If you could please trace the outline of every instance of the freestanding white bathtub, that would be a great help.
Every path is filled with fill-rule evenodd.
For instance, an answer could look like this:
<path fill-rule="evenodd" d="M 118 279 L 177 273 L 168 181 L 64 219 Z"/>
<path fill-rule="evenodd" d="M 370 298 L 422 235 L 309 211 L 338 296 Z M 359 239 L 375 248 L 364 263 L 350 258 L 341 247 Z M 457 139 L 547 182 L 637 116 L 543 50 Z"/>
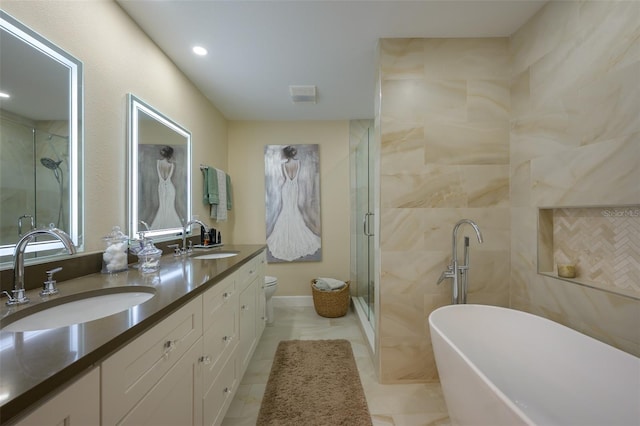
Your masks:
<path fill-rule="evenodd" d="M 640 426 L 640 359 L 552 321 L 517 310 L 483 305 L 452 305 L 436 309 L 429 317 L 432 342 L 443 391 L 452 424 L 461 425 L 513 426 L 519 425 Z"/>

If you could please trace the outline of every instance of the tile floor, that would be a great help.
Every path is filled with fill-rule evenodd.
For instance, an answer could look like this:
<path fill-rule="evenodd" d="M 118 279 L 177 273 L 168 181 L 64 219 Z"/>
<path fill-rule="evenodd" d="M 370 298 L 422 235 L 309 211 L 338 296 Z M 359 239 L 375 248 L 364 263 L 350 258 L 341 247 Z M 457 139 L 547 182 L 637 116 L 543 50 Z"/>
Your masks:
<path fill-rule="evenodd" d="M 396 385 L 382 385 L 377 382 L 365 339 L 359 327 L 356 314 L 351 311 L 344 317 L 334 319 L 324 318 L 317 315 L 313 306 L 274 306 L 274 323 L 266 328 L 223 422 L 222 426 L 255 425 L 273 359 L 278 343 L 282 340 L 305 339 L 348 339 L 351 343 L 374 426 L 395 426 L 450 425 L 441 389 L 439 383 Z"/>

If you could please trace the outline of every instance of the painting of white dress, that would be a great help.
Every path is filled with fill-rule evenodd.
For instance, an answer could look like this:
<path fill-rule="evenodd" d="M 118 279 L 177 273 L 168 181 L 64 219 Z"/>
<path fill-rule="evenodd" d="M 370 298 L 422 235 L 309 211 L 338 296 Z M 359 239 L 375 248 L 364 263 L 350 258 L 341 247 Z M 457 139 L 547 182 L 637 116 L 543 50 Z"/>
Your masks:
<path fill-rule="evenodd" d="M 319 170 L 319 152 L 318 145 L 265 145 L 265 192 L 266 214 L 267 262 L 321 261 L 320 183 Z"/>
<path fill-rule="evenodd" d="M 138 146 L 138 192 L 139 196 L 138 211 L 138 219 L 148 224 L 152 230 L 182 227 L 181 218 L 186 217 L 187 196 L 185 192 L 187 185 L 184 165 L 186 161 L 186 145 L 165 145 L 147 144 Z"/>

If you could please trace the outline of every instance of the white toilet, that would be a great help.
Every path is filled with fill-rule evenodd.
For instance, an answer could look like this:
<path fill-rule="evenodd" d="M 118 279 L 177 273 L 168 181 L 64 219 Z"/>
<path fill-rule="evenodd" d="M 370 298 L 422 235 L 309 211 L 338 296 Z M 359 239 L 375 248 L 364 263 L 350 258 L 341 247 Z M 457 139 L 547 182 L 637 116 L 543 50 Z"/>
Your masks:
<path fill-rule="evenodd" d="M 272 297 L 275 293 L 277 289 L 278 281 L 276 277 L 269 276 L 265 276 L 264 287 L 265 296 L 266 304 L 266 310 L 267 324 L 272 324 L 274 320 L 273 306 Z"/>

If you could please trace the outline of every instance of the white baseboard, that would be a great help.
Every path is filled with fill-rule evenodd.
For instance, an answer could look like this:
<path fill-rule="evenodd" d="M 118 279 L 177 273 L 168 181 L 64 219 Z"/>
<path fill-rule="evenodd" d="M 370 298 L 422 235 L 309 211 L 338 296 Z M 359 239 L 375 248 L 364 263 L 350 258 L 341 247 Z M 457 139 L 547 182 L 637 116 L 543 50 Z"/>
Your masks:
<path fill-rule="evenodd" d="M 272 302 L 274 307 L 293 306 L 314 306 L 313 300 L 313 296 L 272 296 Z"/>

